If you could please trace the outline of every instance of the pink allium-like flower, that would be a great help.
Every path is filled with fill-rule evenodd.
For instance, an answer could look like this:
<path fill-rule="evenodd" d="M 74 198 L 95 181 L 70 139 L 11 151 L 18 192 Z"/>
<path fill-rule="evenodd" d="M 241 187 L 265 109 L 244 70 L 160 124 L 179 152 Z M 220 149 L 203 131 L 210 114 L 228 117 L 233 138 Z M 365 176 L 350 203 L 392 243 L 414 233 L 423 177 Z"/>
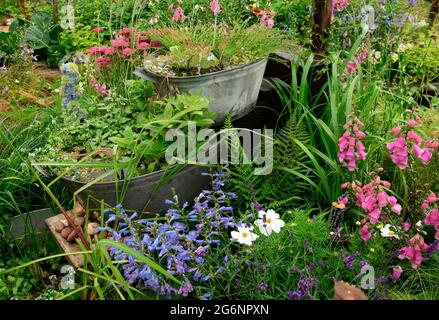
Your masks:
<path fill-rule="evenodd" d="M 360 228 L 359 232 L 362 240 L 367 243 L 369 239 L 370 239 L 372 235 L 371 232 L 370 232 L 367 224 L 365 224 Z"/>
<path fill-rule="evenodd" d="M 403 271 L 403 269 L 398 265 L 399 266 L 394 266 L 392 269 L 392 276 L 391 276 L 393 281 L 395 281 L 399 280 L 400 277 Z"/>
<path fill-rule="evenodd" d="M 387 148 L 390 152 L 390 155 L 393 162 L 401 169 L 406 169 L 408 166 L 408 154 L 407 145 L 405 139 L 400 134 L 395 141 L 387 144 Z"/>
<path fill-rule="evenodd" d="M 130 34 L 132 30 L 129 28 L 124 28 L 120 30 L 119 33 L 121 35 L 126 35 L 124 36 L 130 35 Z"/>
<path fill-rule="evenodd" d="M 410 230 L 411 226 L 411 224 L 407 222 L 406 222 L 402 225 L 404 225 L 404 230 L 406 231 Z"/>
<path fill-rule="evenodd" d="M 409 132 L 408 130 L 407 136 L 409 140 L 413 141 L 416 145 L 420 145 L 422 141 L 422 138 L 418 137 L 420 136 L 413 131 L 411 129 Z"/>
<path fill-rule="evenodd" d="M 139 42 L 137 46 L 137 49 L 142 50 L 146 50 L 150 45 L 149 43 L 145 42 Z"/>
<path fill-rule="evenodd" d="M 212 12 L 213 12 L 215 16 L 216 15 L 221 12 L 221 7 L 217 0 L 212 0 L 210 3 L 210 8 Z"/>
<path fill-rule="evenodd" d="M 99 47 L 93 47 L 87 50 L 86 53 L 86 54 L 91 55 L 101 54 L 108 55 L 112 55 L 113 53 L 113 49 L 107 46 L 101 46 Z"/>
<path fill-rule="evenodd" d="M 134 53 L 134 50 L 130 48 L 124 48 L 123 50 L 123 54 L 126 58 L 127 57 L 131 55 Z"/>
<path fill-rule="evenodd" d="M 396 135 L 397 134 L 401 131 L 402 127 L 400 126 L 396 126 L 398 127 L 395 127 L 391 129 L 391 133 Z"/>
<path fill-rule="evenodd" d="M 177 7 L 174 12 L 172 19 L 174 22 L 183 21 L 181 22 L 185 21 L 186 17 L 184 14 L 184 10 L 180 7 Z"/>
<path fill-rule="evenodd" d="M 129 47 L 129 41 L 126 40 L 128 39 L 122 38 L 117 38 L 113 40 L 111 40 L 112 47 L 114 48 L 125 47 Z"/>
<path fill-rule="evenodd" d="M 95 33 L 99 33 L 103 31 L 105 29 L 103 28 L 98 27 L 91 30 L 93 31 L 91 32 Z"/>
<path fill-rule="evenodd" d="M 108 59 L 105 57 L 101 56 L 96 59 L 96 63 L 101 67 L 106 66 L 110 63 L 109 59 Z"/>

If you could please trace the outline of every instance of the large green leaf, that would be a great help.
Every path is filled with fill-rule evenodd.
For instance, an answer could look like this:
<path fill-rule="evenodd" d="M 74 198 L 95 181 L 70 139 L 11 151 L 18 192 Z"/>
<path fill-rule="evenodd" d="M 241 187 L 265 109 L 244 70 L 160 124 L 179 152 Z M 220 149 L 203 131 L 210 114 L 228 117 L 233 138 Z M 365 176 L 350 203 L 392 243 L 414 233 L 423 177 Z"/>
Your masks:
<path fill-rule="evenodd" d="M 43 32 L 42 30 L 35 26 L 31 26 L 26 30 L 25 35 L 25 39 L 28 45 L 33 49 L 42 49 L 48 47 L 50 42 L 50 37 L 49 33 Z"/>

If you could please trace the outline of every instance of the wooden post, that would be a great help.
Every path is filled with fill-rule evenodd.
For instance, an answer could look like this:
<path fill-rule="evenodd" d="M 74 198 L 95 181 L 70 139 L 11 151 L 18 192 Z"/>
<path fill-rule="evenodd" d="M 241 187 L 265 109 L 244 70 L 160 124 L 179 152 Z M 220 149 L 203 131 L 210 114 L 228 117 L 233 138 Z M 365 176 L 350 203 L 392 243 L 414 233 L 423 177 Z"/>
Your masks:
<path fill-rule="evenodd" d="M 428 1 L 432 3 L 431 5 L 429 13 L 430 26 L 431 30 L 434 26 L 436 21 L 436 17 L 439 10 L 439 0 L 430 0 Z"/>
<path fill-rule="evenodd" d="M 332 10 L 332 0 L 314 0 L 314 5 L 313 22 L 314 22 L 312 38 L 312 50 L 318 60 L 325 56 L 327 52 L 326 43 L 327 38 L 329 34 L 329 29 L 331 24 Z"/>
<path fill-rule="evenodd" d="M 56 24 L 58 23 L 59 17 L 59 4 L 58 0 L 53 0 L 53 23 Z"/>

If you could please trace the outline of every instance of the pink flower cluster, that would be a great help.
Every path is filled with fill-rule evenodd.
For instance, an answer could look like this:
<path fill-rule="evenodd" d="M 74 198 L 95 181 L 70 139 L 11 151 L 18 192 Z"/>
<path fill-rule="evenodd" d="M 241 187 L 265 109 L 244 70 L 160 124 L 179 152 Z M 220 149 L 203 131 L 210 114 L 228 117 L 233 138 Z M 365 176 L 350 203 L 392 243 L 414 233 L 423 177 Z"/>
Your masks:
<path fill-rule="evenodd" d="M 373 225 L 380 219 L 384 222 L 387 220 L 387 216 L 381 214 L 386 207 L 390 207 L 390 210 L 398 215 L 401 214 L 402 207 L 394 196 L 389 196 L 383 188 L 388 188 L 392 185 L 390 182 L 383 180 L 378 176 L 375 180 L 363 186 L 361 182 L 345 183 L 341 187 L 346 188 L 351 187 L 355 193 L 356 199 L 356 204 L 362 208 L 368 215 L 370 223 Z"/>
<path fill-rule="evenodd" d="M 427 250 L 429 247 L 419 235 L 416 235 L 409 240 L 409 246 L 404 247 L 400 249 L 401 253 L 398 257 L 398 258 L 402 260 L 406 259 L 410 260 L 412 268 L 416 269 L 421 265 L 423 260 L 424 260 L 423 251 Z"/>
<path fill-rule="evenodd" d="M 426 216 L 423 222 L 427 225 L 433 226 L 436 230 L 435 237 L 436 240 L 439 240 L 439 212 L 438 208 L 432 208 L 428 214 Z M 423 212 L 428 212 L 426 211 L 431 208 L 429 207 L 434 204 L 438 199 L 435 193 L 433 191 L 427 198 L 424 202 L 421 208 Z"/>
<path fill-rule="evenodd" d="M 96 80 L 97 79 L 92 78 L 91 81 L 91 83 L 95 89 L 97 93 L 98 93 L 102 96 L 107 96 L 108 94 L 107 87 L 105 83 L 103 84 L 98 84 Z"/>
<path fill-rule="evenodd" d="M 138 34 L 133 30 L 129 28 L 122 28 L 117 34 L 117 38 L 111 40 L 111 47 L 105 45 L 97 47 L 93 47 L 87 50 L 85 54 L 92 55 L 98 55 L 96 62 L 98 66 L 103 67 L 109 65 L 111 61 L 111 57 L 118 53 L 118 56 L 128 57 L 132 55 L 136 52 L 133 48 L 135 45 L 135 49 L 143 51 L 147 49 L 152 45 L 148 37 L 142 36 Z"/>
<path fill-rule="evenodd" d="M 359 65 L 363 64 L 364 60 L 368 57 L 368 52 L 365 48 L 361 53 L 362 54 L 357 55 L 356 59 Z M 350 60 L 347 65 L 346 70 L 349 74 L 351 74 L 355 71 L 357 66 L 355 62 L 352 60 Z"/>
<path fill-rule="evenodd" d="M 349 0 L 332 0 L 333 9 L 337 10 L 339 12 L 343 11 L 344 9 L 350 5 Z"/>
<path fill-rule="evenodd" d="M 274 18 L 276 14 L 273 10 L 269 9 L 262 10 L 257 7 L 258 6 L 253 6 L 251 10 L 252 13 L 256 15 L 260 16 L 260 25 L 264 27 L 265 26 L 269 27 L 267 28 L 272 28 L 274 25 Z"/>
<path fill-rule="evenodd" d="M 175 22 L 182 21 L 180 22 L 184 22 L 186 20 L 186 16 L 184 14 L 184 10 L 180 6 L 176 8 L 173 14 L 172 20 Z"/>
<path fill-rule="evenodd" d="M 260 21 L 260 25 L 263 26 L 268 26 L 266 27 L 271 28 L 274 26 L 274 22 L 275 12 L 271 10 L 267 11 L 265 10 L 261 16 Z"/>
<path fill-rule="evenodd" d="M 334 12 L 336 11 L 340 12 L 350 5 L 349 0 L 332 0 L 332 10 L 330 19 L 330 23 L 332 23 L 334 20 Z"/>
<path fill-rule="evenodd" d="M 406 135 L 400 134 L 403 128 L 402 126 L 398 126 L 391 129 L 391 134 L 397 135 L 396 140 L 392 142 L 387 144 L 387 149 L 389 150 L 392 161 L 401 169 L 406 169 L 408 166 L 408 159 L 409 155 L 407 142 L 412 142 L 412 147 L 411 149 L 416 158 L 420 159 L 423 164 L 426 165 L 429 163 L 433 155 L 432 150 L 438 149 L 439 145 L 438 141 L 429 140 L 425 141 L 423 148 L 421 145 L 423 140 L 416 132 L 412 130 L 408 130 Z M 421 123 L 419 119 L 415 120 L 411 120 L 407 122 L 408 127 L 412 128 Z"/>
<path fill-rule="evenodd" d="M 338 143 L 339 150 L 338 154 L 339 162 L 343 164 L 349 171 L 355 171 L 357 167 L 356 160 L 365 160 L 367 155 L 365 151 L 365 147 L 361 141 L 356 139 L 362 139 L 366 137 L 365 133 L 358 128 L 360 127 L 364 127 L 364 125 L 356 116 L 353 121 L 349 120 L 343 127 L 344 130 L 346 130 L 343 135 L 339 139 L 339 145 Z"/>
<path fill-rule="evenodd" d="M 404 137 L 400 135 L 398 135 L 396 140 L 386 145 L 390 153 L 390 156 L 395 165 L 397 165 L 400 169 L 404 169 L 407 168 L 408 164 L 408 151 L 406 141 Z"/>

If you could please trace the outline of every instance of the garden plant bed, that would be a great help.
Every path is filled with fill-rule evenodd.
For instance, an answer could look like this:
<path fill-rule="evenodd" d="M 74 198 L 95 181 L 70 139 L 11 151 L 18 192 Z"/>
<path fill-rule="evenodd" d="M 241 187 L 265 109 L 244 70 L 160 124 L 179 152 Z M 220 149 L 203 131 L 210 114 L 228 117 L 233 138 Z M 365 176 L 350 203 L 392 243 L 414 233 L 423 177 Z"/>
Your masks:
<path fill-rule="evenodd" d="M 439 300 L 439 58 L 439 26 L 435 17 L 438 1 L 380 0 L 227 1 L 223 0 L 26 1 L 3 0 L 0 10 L 0 214 L 0 300 L 166 300 L 164 313 L 175 318 L 190 310 L 200 316 L 210 304 L 186 308 L 194 300 L 212 300 L 223 311 L 240 312 L 240 305 L 229 300 L 255 301 L 255 307 L 269 306 L 271 318 L 283 307 L 271 308 L 272 300 L 286 300 L 286 310 L 296 310 L 295 300 Z M 305 304 L 308 314 L 315 303 Z"/>

